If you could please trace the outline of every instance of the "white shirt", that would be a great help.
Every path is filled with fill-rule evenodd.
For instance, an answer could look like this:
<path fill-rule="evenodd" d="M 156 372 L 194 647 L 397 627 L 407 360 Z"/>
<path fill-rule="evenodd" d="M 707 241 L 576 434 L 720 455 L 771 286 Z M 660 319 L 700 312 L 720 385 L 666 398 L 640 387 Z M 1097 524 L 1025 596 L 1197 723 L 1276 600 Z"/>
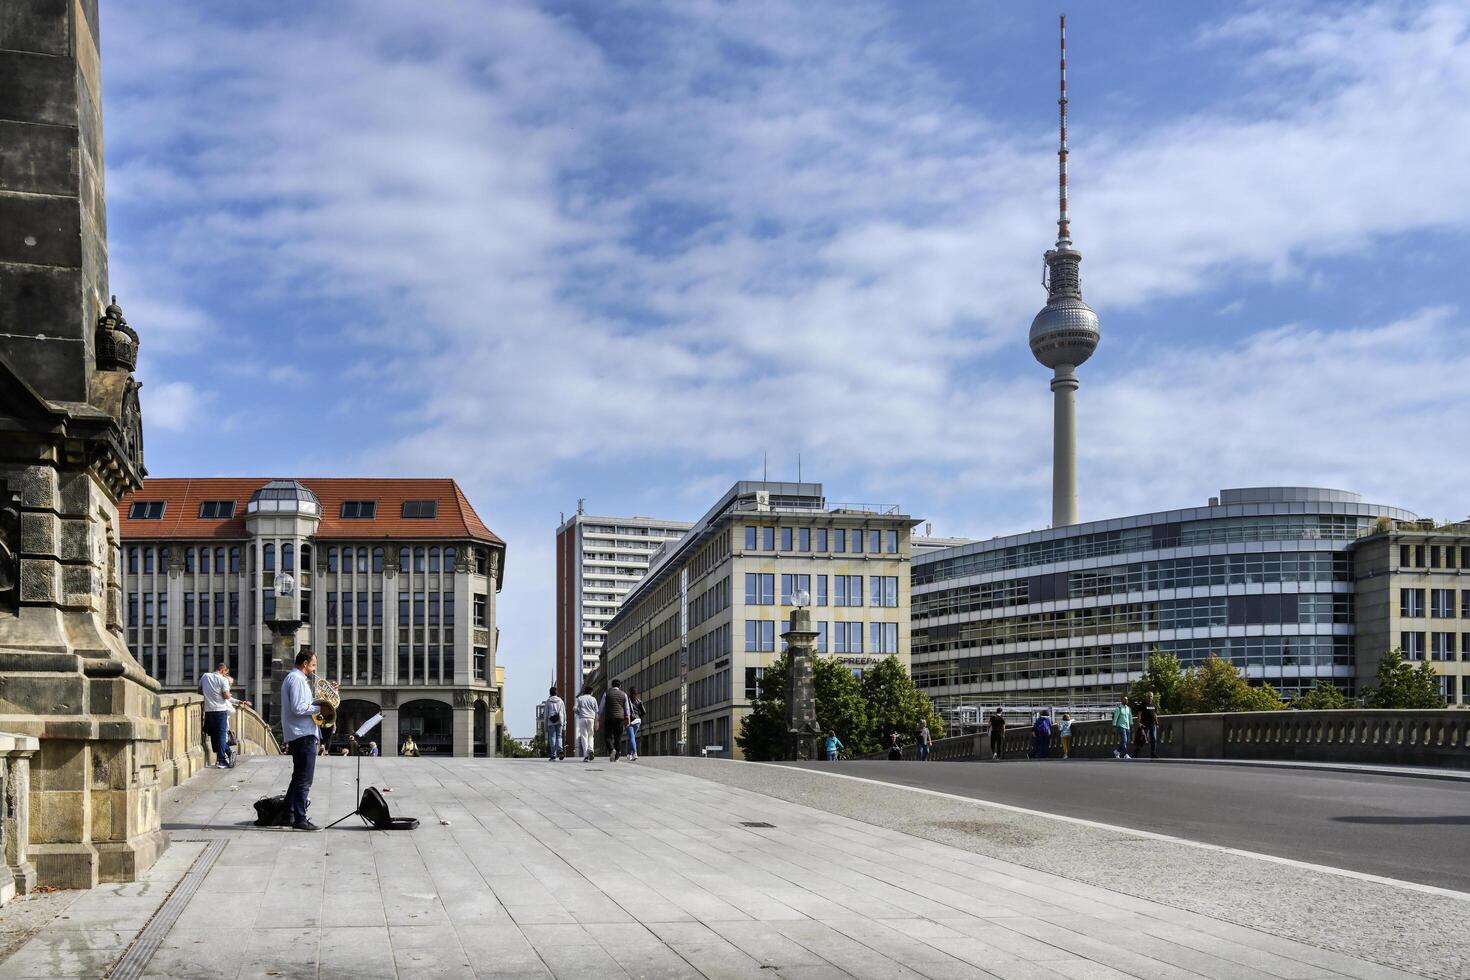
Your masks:
<path fill-rule="evenodd" d="M 217 672 L 209 672 L 201 679 L 201 692 L 204 698 L 205 706 L 205 711 L 209 713 L 227 711 L 231 707 L 240 703 L 230 695 L 230 680 Z"/>
<path fill-rule="evenodd" d="M 553 695 L 548 698 L 545 703 L 545 717 L 549 723 L 552 715 L 558 715 L 562 724 L 566 722 L 564 703 L 560 697 Z"/>
<path fill-rule="evenodd" d="M 283 683 L 281 702 L 283 739 L 288 743 L 303 736 L 319 737 L 319 727 L 311 720 L 311 714 L 314 709 L 314 699 L 309 680 L 300 669 L 292 669 Z"/>
<path fill-rule="evenodd" d="M 578 720 L 595 720 L 598 712 L 598 702 L 591 694 L 583 694 L 578 696 L 575 702 L 575 713 Z"/>

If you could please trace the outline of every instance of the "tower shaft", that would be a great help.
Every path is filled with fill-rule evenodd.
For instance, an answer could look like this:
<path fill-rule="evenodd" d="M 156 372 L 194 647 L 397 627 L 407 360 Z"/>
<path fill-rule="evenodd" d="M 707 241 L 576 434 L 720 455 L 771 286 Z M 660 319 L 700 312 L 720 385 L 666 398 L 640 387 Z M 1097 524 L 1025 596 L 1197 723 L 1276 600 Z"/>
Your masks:
<path fill-rule="evenodd" d="M 1076 464 L 1076 393 L 1080 382 L 1070 365 L 1061 365 L 1056 368 L 1051 386 L 1054 396 L 1054 427 L 1052 527 L 1060 527 L 1076 524 L 1078 520 L 1078 498 Z"/>

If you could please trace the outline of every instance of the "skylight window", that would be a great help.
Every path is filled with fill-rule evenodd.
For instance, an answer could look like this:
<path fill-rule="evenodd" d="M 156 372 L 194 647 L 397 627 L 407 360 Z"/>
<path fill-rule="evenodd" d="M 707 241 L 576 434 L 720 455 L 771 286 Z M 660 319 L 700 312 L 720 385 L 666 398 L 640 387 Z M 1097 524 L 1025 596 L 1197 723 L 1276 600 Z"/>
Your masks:
<path fill-rule="evenodd" d="M 165 501 L 146 501 L 138 500 L 131 503 L 128 518 L 136 520 L 158 520 L 162 518 L 165 508 Z"/>

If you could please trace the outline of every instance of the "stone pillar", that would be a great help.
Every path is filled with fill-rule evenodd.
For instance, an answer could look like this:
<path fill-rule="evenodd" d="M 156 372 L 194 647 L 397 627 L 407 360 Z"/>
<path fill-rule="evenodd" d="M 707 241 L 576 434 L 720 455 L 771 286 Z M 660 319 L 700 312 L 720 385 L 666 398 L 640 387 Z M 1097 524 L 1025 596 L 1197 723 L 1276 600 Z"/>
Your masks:
<path fill-rule="evenodd" d="M 815 644 L 818 634 L 812 627 L 811 613 L 806 607 L 799 607 L 793 610 L 790 629 L 782 635 L 788 646 L 788 663 L 786 695 L 787 760 L 808 760 L 817 758 L 816 743 L 820 728 L 817 722 L 814 689 L 813 657 Z"/>
<path fill-rule="evenodd" d="M 473 757 L 473 693 L 467 690 L 456 690 L 454 694 L 454 704 L 452 716 L 452 754 L 456 757 Z M 487 737 L 493 740 L 493 731 L 487 730 Z"/>
<path fill-rule="evenodd" d="M 396 705 L 396 693 L 393 697 L 394 706 L 389 707 L 387 703 L 391 692 L 385 692 L 383 699 L 384 704 L 382 710 L 384 719 L 380 727 L 381 737 L 378 739 L 382 756 L 387 757 L 398 757 L 401 736 L 399 729 L 399 714 Z"/>
<path fill-rule="evenodd" d="M 36 886 L 36 871 L 29 858 L 29 804 L 30 762 L 40 746 L 34 737 L 0 733 L 0 764 L 3 768 L 3 775 L 0 779 L 0 805 L 3 809 L 3 824 L 0 829 L 4 853 L 4 869 L 0 871 L 0 905 L 16 894 L 28 894 Z"/>

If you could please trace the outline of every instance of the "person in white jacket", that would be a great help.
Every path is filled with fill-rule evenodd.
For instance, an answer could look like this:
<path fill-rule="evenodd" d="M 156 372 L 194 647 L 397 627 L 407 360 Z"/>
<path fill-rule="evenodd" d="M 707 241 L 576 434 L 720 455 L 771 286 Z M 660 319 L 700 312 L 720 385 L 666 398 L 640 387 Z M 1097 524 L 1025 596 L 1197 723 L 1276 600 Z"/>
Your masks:
<path fill-rule="evenodd" d="M 563 731 L 567 720 L 563 701 L 558 695 L 556 686 L 552 686 L 549 691 L 549 697 L 544 703 L 544 720 L 549 761 L 558 761 L 564 758 Z"/>
<path fill-rule="evenodd" d="M 249 702 L 239 700 L 231 696 L 231 682 L 228 665 L 222 661 L 213 672 L 205 674 L 201 681 L 201 692 L 204 698 L 204 734 L 210 738 L 215 756 L 215 767 L 228 769 L 233 763 L 233 753 L 228 746 L 229 717 L 231 708 L 242 705 L 248 706 Z"/>
<path fill-rule="evenodd" d="M 584 686 L 583 691 L 577 698 L 574 705 L 576 728 L 576 752 L 587 762 L 593 761 L 595 754 L 594 729 L 598 711 L 598 702 L 592 693 L 590 686 Z"/>

